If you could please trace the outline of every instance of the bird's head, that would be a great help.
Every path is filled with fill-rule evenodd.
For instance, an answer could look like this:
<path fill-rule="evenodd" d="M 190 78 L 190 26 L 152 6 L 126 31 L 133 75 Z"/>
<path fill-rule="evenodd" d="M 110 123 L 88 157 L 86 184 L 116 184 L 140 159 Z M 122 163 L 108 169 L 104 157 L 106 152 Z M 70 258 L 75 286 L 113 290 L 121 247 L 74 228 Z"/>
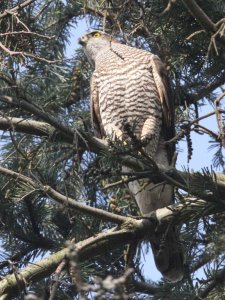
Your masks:
<path fill-rule="evenodd" d="M 103 51 L 110 47 L 111 42 L 116 42 L 112 37 L 104 32 L 95 30 L 90 32 L 89 32 L 80 37 L 78 41 L 81 46 L 82 44 L 82 46 L 87 57 L 89 61 L 92 65 L 94 65 L 96 56 L 102 51 Z"/>

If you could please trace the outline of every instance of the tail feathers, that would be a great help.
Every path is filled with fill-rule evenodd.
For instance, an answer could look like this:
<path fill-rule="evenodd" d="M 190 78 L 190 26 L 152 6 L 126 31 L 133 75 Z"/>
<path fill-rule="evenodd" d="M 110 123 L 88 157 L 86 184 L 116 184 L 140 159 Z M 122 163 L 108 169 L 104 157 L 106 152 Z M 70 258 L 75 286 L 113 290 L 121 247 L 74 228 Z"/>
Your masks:
<path fill-rule="evenodd" d="M 177 282 L 182 280 L 184 271 L 183 266 L 183 253 L 181 245 L 179 240 L 179 236 L 174 227 L 170 227 L 166 233 L 156 233 L 154 238 L 151 241 L 151 245 L 155 261 L 157 268 L 162 274 L 165 279 L 170 282 Z"/>

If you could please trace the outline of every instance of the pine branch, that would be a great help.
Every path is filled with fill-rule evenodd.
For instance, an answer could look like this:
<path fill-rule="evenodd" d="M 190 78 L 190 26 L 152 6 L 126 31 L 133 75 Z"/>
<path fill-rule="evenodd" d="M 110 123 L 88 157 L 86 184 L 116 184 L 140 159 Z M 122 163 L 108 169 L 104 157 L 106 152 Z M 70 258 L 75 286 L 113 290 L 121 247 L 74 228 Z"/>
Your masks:
<path fill-rule="evenodd" d="M 161 165 L 156 165 L 151 159 L 151 164 L 155 164 L 152 168 L 148 166 L 150 161 L 144 161 L 140 158 L 136 158 L 129 155 L 118 154 L 117 158 L 122 164 L 131 168 L 136 171 L 129 175 L 136 176 L 140 178 L 148 178 L 152 180 L 157 183 L 165 181 L 186 191 L 192 193 L 192 195 L 206 199 L 206 200 L 213 197 L 209 195 L 196 193 L 195 189 L 190 189 L 190 185 L 185 182 L 195 182 L 197 177 L 202 175 L 198 172 L 194 173 L 184 172 L 179 171 L 174 168 L 166 168 Z M 79 146 L 84 148 L 84 149 L 93 151 L 95 153 L 99 153 L 107 155 L 108 151 L 107 142 L 94 137 L 90 134 L 80 131 L 79 130 L 78 142 Z M 67 139 L 71 139 L 74 135 L 71 129 L 63 125 L 58 123 L 56 119 L 51 117 L 49 121 L 60 129 L 61 134 L 67 133 L 65 137 Z M 220 174 L 216 174 L 216 178 L 212 178 L 212 182 L 217 186 L 219 192 L 225 194 L 225 175 L 218 173 Z M 45 117 L 45 119 L 48 119 L 49 115 L 41 111 Z M 32 128 L 33 131 L 35 127 L 33 127 L 26 124 L 27 128 Z M 33 105 L 31 110 L 37 110 Z M 24 101 L 26 106 L 30 104 Z M 0 130 L 1 128 L 1 120 L 0 122 Z M 39 122 L 38 125 L 42 125 Z M 221 203 L 223 201 L 221 197 Z"/>
<path fill-rule="evenodd" d="M 197 198 L 185 197 L 183 204 L 175 204 L 165 207 L 158 209 L 151 213 L 151 217 L 148 220 L 154 220 L 154 222 L 164 225 L 173 218 L 176 224 L 181 224 L 189 220 L 193 213 L 198 213 L 198 218 L 200 214 L 200 216 L 209 215 L 213 213 L 220 212 L 224 207 L 224 203 L 209 201 Z M 5 176 L 9 176 L 17 180 L 22 182 L 29 183 L 32 187 L 49 196 L 55 201 L 59 203 L 64 205 L 64 206 L 101 219 L 101 220 L 113 222 L 117 224 L 122 224 L 126 223 L 130 221 L 133 222 L 134 220 L 132 218 L 114 214 L 100 209 L 81 204 L 81 203 L 73 199 L 63 195 L 55 190 L 49 186 L 41 185 L 39 181 L 37 183 L 28 177 L 8 169 L 0 166 L 0 173 L 4 174 Z M 224 190 L 225 183 L 222 181 L 222 186 Z M 225 182 L 225 175 L 220 175 L 223 176 Z M 147 220 L 145 218 L 143 222 Z"/>
<path fill-rule="evenodd" d="M 34 188 L 47 195 L 57 202 L 64 205 L 65 207 L 69 207 L 78 211 L 88 214 L 106 221 L 110 221 L 119 224 L 123 223 L 129 220 L 129 218 L 118 215 L 116 215 L 112 213 L 104 211 L 104 210 L 84 205 L 77 201 L 61 194 L 49 186 L 46 186 L 42 185 L 38 182 L 33 181 L 32 179 L 28 177 L 8 169 L 0 166 L 0 173 L 4 174 L 5 176 L 9 176 L 21 182 L 28 183 Z"/>
<path fill-rule="evenodd" d="M 197 299 L 205 299 L 216 286 L 224 282 L 225 280 L 225 267 L 217 273 L 213 278 L 214 278 L 212 282 L 203 290 L 199 292 L 196 298 Z"/>
<path fill-rule="evenodd" d="M 79 260 L 81 262 L 97 255 L 116 248 L 120 245 L 123 245 L 127 243 L 135 240 L 140 239 L 145 232 L 147 228 L 143 227 L 141 221 L 135 221 L 136 227 L 132 227 L 124 228 L 118 231 L 110 231 L 101 233 L 96 236 L 80 242 L 75 245 L 78 250 Z M 20 285 L 23 289 L 24 287 L 31 282 L 33 283 L 51 275 L 58 266 L 67 255 L 68 253 L 68 248 L 65 248 L 48 257 L 19 271 Z M 18 283 L 13 273 L 12 275 L 8 275 L 0 281 L 0 297 L 2 300 L 7 299 L 11 299 L 12 296 L 18 294 Z"/>

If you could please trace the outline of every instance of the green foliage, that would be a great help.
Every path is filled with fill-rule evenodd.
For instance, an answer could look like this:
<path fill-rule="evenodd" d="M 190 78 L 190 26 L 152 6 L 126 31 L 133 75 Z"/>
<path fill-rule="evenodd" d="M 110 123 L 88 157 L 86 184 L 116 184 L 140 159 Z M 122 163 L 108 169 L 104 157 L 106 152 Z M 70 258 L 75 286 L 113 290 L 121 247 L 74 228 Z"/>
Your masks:
<path fill-rule="evenodd" d="M 73 58 L 65 57 L 65 51 L 68 46 L 72 32 L 79 27 L 79 21 L 84 18 L 91 27 L 106 31 L 126 43 L 156 53 L 165 63 L 170 77 L 176 105 L 176 129 L 181 133 L 177 140 L 187 137 L 191 149 L 190 133 L 195 132 L 208 134 L 216 150 L 213 168 L 224 168 L 223 148 L 225 144 L 224 139 L 224 111 L 220 109 L 223 98 L 214 103 L 219 94 L 224 91 L 225 78 L 224 63 L 224 18 L 225 5 L 224 1 L 200 0 L 196 2 L 216 26 L 216 32 L 211 32 L 201 26 L 199 22 L 186 8 L 183 1 L 164 0 L 156 1 L 83 0 L 77 1 L 31 1 L 25 6 L 23 1 L 0 1 L 0 129 L 5 129 L 1 136 L 1 165 L 20 174 L 25 175 L 39 184 L 36 188 L 30 183 L 21 183 L 17 178 L 0 175 L 0 218 L 1 252 L 0 273 L 2 277 L 12 273 L 17 274 L 19 270 L 63 248 L 66 241 L 73 239 L 77 242 L 96 236 L 99 232 L 112 228 L 112 224 L 73 210 L 64 204 L 57 203 L 43 191 L 42 186 L 49 186 L 80 203 L 121 215 L 140 217 L 137 207 L 123 182 L 135 176 L 125 177 L 121 180 L 121 165 L 119 155 L 127 155 L 144 163 L 155 171 L 151 158 L 140 152 L 141 145 L 131 137 L 127 142 L 108 140 L 110 146 L 107 154 L 100 151 L 96 154 L 89 150 L 85 137 L 81 132 L 92 133 L 89 109 L 89 82 L 92 71 L 81 49 L 76 49 Z M 184 223 L 181 229 L 181 241 L 184 249 L 186 261 L 186 276 L 179 284 L 171 284 L 161 281 L 148 284 L 156 289 L 151 293 L 140 291 L 136 293 L 134 284 L 127 284 L 126 294 L 131 294 L 130 299 L 196 299 L 211 284 L 215 286 L 202 299 L 222 299 L 224 295 L 224 279 L 217 275 L 224 269 L 225 251 L 224 196 L 218 188 L 215 170 L 204 169 L 194 175 L 190 181 L 189 171 L 185 170 L 187 177 L 183 178 L 185 184 L 188 188 L 183 192 L 178 188 L 176 192 L 176 202 L 184 204 L 187 197 L 194 194 L 197 200 L 201 198 L 206 199 L 207 204 L 201 202 L 194 211 L 189 203 L 181 213 Z M 116 277 L 122 276 L 127 265 L 126 255 L 130 254 L 127 245 L 121 245 L 115 250 L 110 249 L 101 255 L 89 258 L 79 266 L 83 281 L 91 285 L 94 281 L 93 276 L 104 278 L 109 275 Z M 41 114 L 3 100 L 3 95 L 32 105 L 57 120 L 57 126 L 53 129 L 50 137 L 16 131 L 15 126 L 2 127 L 1 118 L 17 117 L 25 120 L 46 121 Z M 80 299 L 79 287 L 73 285 L 69 267 L 62 271 L 56 299 Z M 210 128 L 203 128 L 198 120 L 200 107 L 208 103 L 212 103 L 217 117 L 219 134 L 212 132 Z M 54 281 L 49 275 L 31 284 L 26 290 L 32 290 L 45 299 L 49 299 Z M 146 274 L 141 270 L 140 249 L 133 255 L 135 273 L 133 279 L 140 281 L 146 280 Z M 74 132 L 73 143 L 65 143 L 57 137 L 56 129 L 63 133 L 62 124 Z M 111 299 L 127 299 L 116 297 L 116 292 L 110 294 Z M 215 207 L 215 214 L 208 214 Z M 90 292 L 87 299 L 95 296 Z"/>

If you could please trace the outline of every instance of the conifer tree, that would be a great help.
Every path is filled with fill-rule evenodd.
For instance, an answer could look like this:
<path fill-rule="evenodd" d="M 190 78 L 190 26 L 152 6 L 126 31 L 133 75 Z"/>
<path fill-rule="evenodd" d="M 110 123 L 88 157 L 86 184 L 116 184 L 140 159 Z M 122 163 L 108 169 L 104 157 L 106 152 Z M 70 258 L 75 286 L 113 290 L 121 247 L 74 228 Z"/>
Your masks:
<path fill-rule="evenodd" d="M 225 182 L 223 149 L 225 145 L 224 113 L 225 59 L 225 4 L 223 0 L 128 0 L 124 1 L 114 0 L 22 0 L 1 0 L 0 7 L 0 127 L 1 132 L 0 169 L 0 275 L 0 299 L 187 299 L 223 299 L 225 284 L 225 221 L 224 217 L 225 203 Z M 105 31 L 122 42 L 157 54 L 165 64 L 170 76 L 176 110 L 176 136 L 170 143 L 178 144 L 182 140 L 186 141 L 189 161 L 193 153 L 192 133 L 208 135 L 214 152 L 211 169 L 204 169 L 194 172 L 156 165 L 152 159 L 134 150 L 131 145 L 119 141 L 103 140 L 94 137 L 90 122 L 89 101 L 89 82 L 92 70 L 79 47 L 71 58 L 65 55 L 72 31 L 77 29 L 82 19 L 86 20 L 88 27 Z M 180 283 L 170 284 L 162 280 L 148 281 L 142 269 L 141 251 L 146 230 L 150 234 L 156 230 L 164 230 L 173 223 L 181 228 L 181 240 L 185 255 L 185 277 Z M 135 178 L 151 178 L 156 184 L 163 181 L 175 185 L 175 204 L 171 207 L 160 209 L 148 219 L 142 218 L 135 203 L 127 189 L 126 182 Z M 202 126 L 201 120 L 213 117 L 218 129 L 215 133 L 210 127 Z M 121 164 L 134 168 L 134 173 L 126 178 L 121 177 Z M 200 107 L 211 104 L 211 113 L 200 115 Z"/>

